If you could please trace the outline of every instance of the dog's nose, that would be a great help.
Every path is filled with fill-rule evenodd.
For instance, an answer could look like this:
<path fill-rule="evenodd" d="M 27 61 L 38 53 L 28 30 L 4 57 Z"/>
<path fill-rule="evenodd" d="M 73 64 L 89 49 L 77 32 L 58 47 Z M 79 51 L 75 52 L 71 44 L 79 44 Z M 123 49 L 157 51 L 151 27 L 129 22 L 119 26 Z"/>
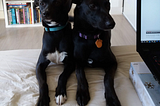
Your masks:
<path fill-rule="evenodd" d="M 108 26 L 112 25 L 111 24 L 110 21 L 107 21 L 105 24 Z"/>
<path fill-rule="evenodd" d="M 44 11 L 43 10 L 42 15 L 43 17 L 47 17 L 49 14 L 48 10 Z"/>
<path fill-rule="evenodd" d="M 46 12 L 44 12 L 42 13 L 43 17 L 46 17 L 48 13 Z"/>
<path fill-rule="evenodd" d="M 105 24 L 106 26 L 112 29 L 115 25 L 115 22 L 111 20 L 110 21 L 106 21 Z"/>

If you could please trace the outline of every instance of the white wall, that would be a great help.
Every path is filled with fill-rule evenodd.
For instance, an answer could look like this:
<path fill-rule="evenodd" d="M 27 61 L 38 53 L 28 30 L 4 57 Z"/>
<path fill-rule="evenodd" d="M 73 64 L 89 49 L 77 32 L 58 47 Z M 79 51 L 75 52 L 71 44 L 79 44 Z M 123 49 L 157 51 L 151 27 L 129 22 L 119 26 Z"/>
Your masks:
<path fill-rule="evenodd" d="M 137 0 L 124 0 L 124 9 L 123 13 L 126 18 L 132 26 L 136 32 L 136 21 L 137 7 Z"/>
<path fill-rule="evenodd" d="M 111 13 L 113 15 L 118 15 L 122 14 L 122 1 L 124 0 L 110 0 L 111 6 L 110 14 Z M 74 12 L 74 9 L 76 5 L 74 4 L 73 3 L 72 8 L 70 11 L 69 15 L 73 16 Z"/>
<path fill-rule="evenodd" d="M 113 15 L 117 15 L 122 14 L 122 4 L 123 0 L 110 0 L 111 5 L 111 9 L 110 13 Z"/>
<path fill-rule="evenodd" d="M 3 18 L 4 18 L 3 8 L 2 4 L 2 0 L 0 0 L 0 19 Z"/>

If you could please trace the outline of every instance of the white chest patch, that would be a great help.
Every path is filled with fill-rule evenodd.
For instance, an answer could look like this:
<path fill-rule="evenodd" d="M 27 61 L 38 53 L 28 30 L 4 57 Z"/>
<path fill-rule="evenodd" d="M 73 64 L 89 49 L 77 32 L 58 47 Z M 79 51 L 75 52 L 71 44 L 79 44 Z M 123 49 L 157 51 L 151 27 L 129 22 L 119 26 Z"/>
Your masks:
<path fill-rule="evenodd" d="M 46 58 L 54 63 L 59 64 L 64 64 L 62 62 L 65 58 L 67 56 L 67 52 L 61 52 L 60 54 L 57 50 L 53 53 L 48 53 L 46 57 Z"/>

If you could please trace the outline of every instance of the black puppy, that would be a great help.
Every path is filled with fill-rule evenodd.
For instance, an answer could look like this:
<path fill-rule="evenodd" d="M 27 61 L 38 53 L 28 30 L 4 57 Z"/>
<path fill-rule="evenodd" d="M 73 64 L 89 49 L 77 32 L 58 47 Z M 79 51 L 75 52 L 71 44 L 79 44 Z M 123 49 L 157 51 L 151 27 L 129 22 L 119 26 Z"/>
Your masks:
<path fill-rule="evenodd" d="M 56 98 L 56 103 L 60 105 L 65 102 L 67 94 L 66 93 L 66 86 L 67 80 L 72 72 L 75 70 L 73 59 L 73 51 L 72 34 L 71 25 L 68 21 L 68 13 L 71 7 L 72 1 L 70 0 L 35 0 L 34 4 L 36 5 L 34 6 L 39 6 L 42 17 L 42 23 L 45 28 L 44 29 L 43 40 L 43 44 L 41 52 L 37 63 L 36 70 L 36 75 L 38 80 L 39 86 L 39 99 L 37 105 L 40 106 L 49 106 L 49 102 L 50 102 L 48 87 L 47 83 L 47 79 L 45 70 L 51 61 L 58 64 L 64 63 L 64 70 L 60 76 L 58 81 L 58 85 L 56 89 L 55 100 Z"/>
<path fill-rule="evenodd" d="M 104 78 L 105 94 L 106 102 L 107 106 L 120 106 L 120 103 L 114 89 L 114 76 L 117 68 L 117 64 L 116 59 L 110 48 L 111 44 L 110 45 L 111 33 L 111 29 L 115 27 L 115 23 L 113 19 L 110 15 L 109 12 L 110 8 L 110 4 L 109 0 L 73 0 L 73 2 L 77 4 L 77 5 L 74 12 L 74 27 L 73 31 L 74 51 L 74 56 L 76 63 L 76 74 L 78 82 L 76 98 L 77 101 L 80 106 L 84 106 L 85 105 L 89 102 L 90 98 L 88 87 L 87 78 L 86 80 L 84 69 L 86 65 L 88 65 L 92 67 L 99 67 L 103 68 L 106 74 L 105 74 Z"/>

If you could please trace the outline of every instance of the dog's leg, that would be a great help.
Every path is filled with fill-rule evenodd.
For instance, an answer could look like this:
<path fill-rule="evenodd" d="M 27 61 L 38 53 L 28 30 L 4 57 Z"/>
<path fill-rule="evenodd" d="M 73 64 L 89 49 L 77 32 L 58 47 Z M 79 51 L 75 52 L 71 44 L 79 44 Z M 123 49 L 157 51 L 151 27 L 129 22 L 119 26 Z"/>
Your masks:
<path fill-rule="evenodd" d="M 64 62 L 64 70 L 60 76 L 59 75 L 58 85 L 56 89 L 55 100 L 56 98 L 56 103 L 59 105 L 63 104 L 66 100 L 67 99 L 66 88 L 67 81 L 70 76 L 75 69 L 75 65 L 74 65 L 73 61 L 70 61 L 70 62 L 66 59 L 64 60 L 68 62 Z"/>
<path fill-rule="evenodd" d="M 76 98 L 77 102 L 80 106 L 84 106 L 87 105 L 88 101 L 89 103 L 90 98 L 88 86 L 88 84 L 85 74 L 84 69 L 84 65 L 81 64 L 85 62 L 81 62 L 77 64 L 76 75 L 78 83 L 77 87 L 77 91 Z"/>
<path fill-rule="evenodd" d="M 104 66 L 105 73 L 106 73 L 104 77 L 104 81 L 105 91 L 106 105 L 107 106 L 121 106 L 121 105 L 116 94 L 114 87 L 114 77 L 117 67 L 117 62 L 116 61 L 111 63 L 110 64 L 108 67 Z M 107 66 L 107 63 L 106 64 Z"/>
<path fill-rule="evenodd" d="M 36 75 L 39 85 L 39 99 L 37 105 L 38 106 L 49 106 L 50 99 L 49 96 L 48 92 L 49 94 L 48 88 L 46 74 L 45 70 L 46 68 L 50 62 L 49 60 L 46 60 L 46 58 L 43 54 L 41 51 L 41 53 L 36 67 Z"/>

